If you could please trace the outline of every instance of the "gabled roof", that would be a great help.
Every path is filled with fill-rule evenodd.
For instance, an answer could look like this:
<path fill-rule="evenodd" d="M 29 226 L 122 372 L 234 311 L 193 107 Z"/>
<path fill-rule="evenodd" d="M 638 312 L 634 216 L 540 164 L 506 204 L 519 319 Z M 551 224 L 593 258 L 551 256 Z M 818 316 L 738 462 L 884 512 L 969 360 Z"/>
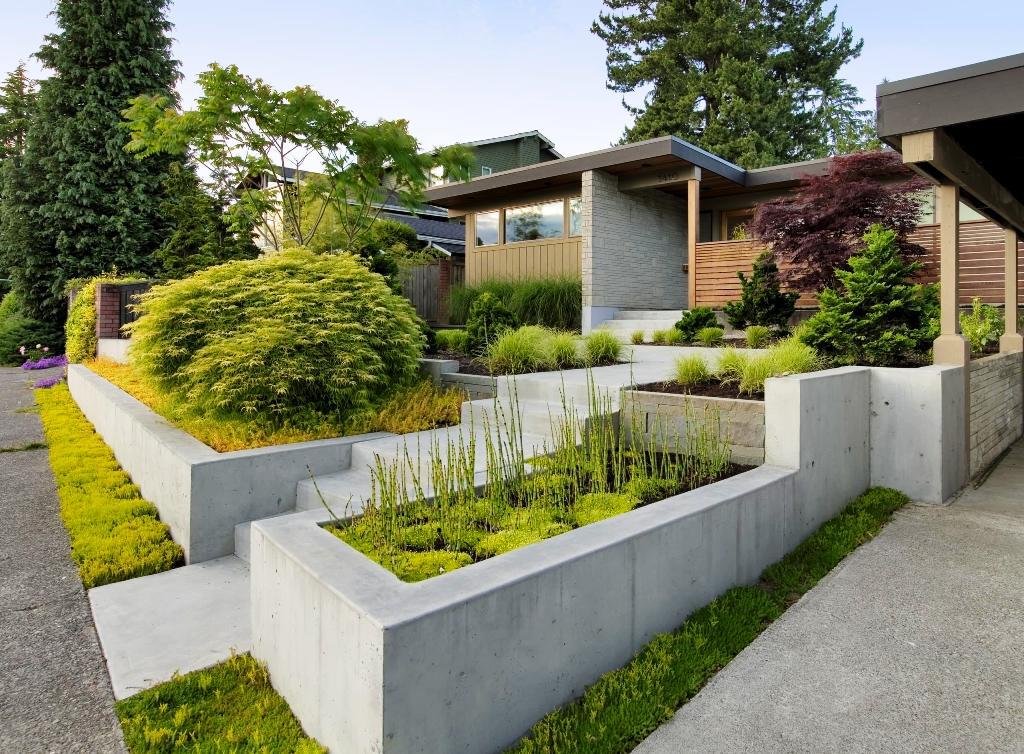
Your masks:
<path fill-rule="evenodd" d="M 382 212 L 378 217 L 403 223 L 414 229 L 421 240 L 432 240 L 465 244 L 465 227 L 459 223 L 436 220 L 428 218 Z"/>
<path fill-rule="evenodd" d="M 534 136 L 538 138 L 544 148 L 558 158 L 562 158 L 562 155 L 555 151 L 553 142 L 538 131 L 534 130 L 510 135 L 479 140 L 467 142 L 464 142 L 464 146 L 475 147 L 517 140 Z"/>

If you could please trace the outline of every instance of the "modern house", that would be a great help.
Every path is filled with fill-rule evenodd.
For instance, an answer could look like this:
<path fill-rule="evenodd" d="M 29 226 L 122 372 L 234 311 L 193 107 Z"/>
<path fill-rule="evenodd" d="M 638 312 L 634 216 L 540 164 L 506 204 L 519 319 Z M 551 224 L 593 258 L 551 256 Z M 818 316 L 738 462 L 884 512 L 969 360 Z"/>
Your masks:
<path fill-rule="evenodd" d="M 584 331 L 614 318 L 624 327 L 643 329 L 640 316 L 633 318 L 632 311 L 648 312 L 653 325 L 664 326 L 682 309 L 697 306 L 718 307 L 739 297 L 738 271 L 748 272 L 764 245 L 740 231 L 759 204 L 793 190 L 804 176 L 822 174 L 828 169 L 828 158 L 747 171 L 676 137 L 668 136 L 430 188 L 427 200 L 467 224 L 466 277 L 468 285 L 492 278 L 518 279 L 562 275 L 582 277 L 584 295 Z M 965 274 L 960 300 L 967 304 L 975 294 L 1001 304 L 1002 231 L 967 204 L 960 211 Z M 913 238 L 927 250 L 925 279 L 938 279 L 938 240 L 935 197 L 926 197 L 920 227 Z M 813 297 L 803 296 L 800 305 L 813 305 Z"/>

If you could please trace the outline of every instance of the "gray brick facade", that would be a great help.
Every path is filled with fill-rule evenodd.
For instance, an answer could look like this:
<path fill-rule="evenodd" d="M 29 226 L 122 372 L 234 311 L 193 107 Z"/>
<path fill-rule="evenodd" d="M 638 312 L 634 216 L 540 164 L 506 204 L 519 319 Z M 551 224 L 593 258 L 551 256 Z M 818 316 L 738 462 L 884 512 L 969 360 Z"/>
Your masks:
<path fill-rule="evenodd" d="M 599 171 L 585 171 L 582 176 L 582 257 L 583 305 L 596 310 L 632 309 L 649 310 L 683 309 L 686 304 L 687 280 L 682 268 L 686 258 L 687 229 L 685 199 L 652 189 L 624 192 L 618 191 L 618 177 Z M 595 314 L 595 321 L 600 321 L 604 316 Z"/>
<path fill-rule="evenodd" d="M 1022 382 L 1022 369 L 1024 357 L 1020 352 L 996 355 L 972 361 L 970 365 L 970 472 L 972 476 L 981 472 L 1004 450 L 1017 439 L 1021 437 L 1024 430 L 1022 415 L 1024 408 L 1024 386 Z"/>

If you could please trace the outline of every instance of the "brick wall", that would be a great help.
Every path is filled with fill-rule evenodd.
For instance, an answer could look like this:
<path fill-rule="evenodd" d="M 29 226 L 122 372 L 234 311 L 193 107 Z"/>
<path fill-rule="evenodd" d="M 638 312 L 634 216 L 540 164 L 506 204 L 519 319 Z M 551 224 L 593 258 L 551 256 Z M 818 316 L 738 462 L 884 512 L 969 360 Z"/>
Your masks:
<path fill-rule="evenodd" d="M 682 267 L 686 257 L 686 204 L 684 199 L 651 189 L 625 193 L 618 191 L 618 177 L 599 171 L 585 171 L 582 180 L 583 225 L 582 238 L 583 306 L 635 309 L 680 309 L 685 307 L 687 283 Z"/>
<path fill-rule="evenodd" d="M 98 338 L 120 338 L 120 290 L 118 285 L 101 283 L 96 286 L 96 333 Z"/>
<path fill-rule="evenodd" d="M 981 472 L 1004 450 L 1017 439 L 1021 437 L 1024 430 L 1024 378 L 1022 372 L 1024 357 L 1020 352 L 996 355 L 972 361 L 970 367 L 970 472 L 972 476 Z"/>

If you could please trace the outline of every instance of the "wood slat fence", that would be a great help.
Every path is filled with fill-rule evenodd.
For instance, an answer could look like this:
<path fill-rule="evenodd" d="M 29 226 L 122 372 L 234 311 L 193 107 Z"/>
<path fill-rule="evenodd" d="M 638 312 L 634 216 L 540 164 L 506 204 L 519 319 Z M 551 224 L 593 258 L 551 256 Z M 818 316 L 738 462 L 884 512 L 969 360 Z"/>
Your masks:
<path fill-rule="evenodd" d="M 987 303 L 1002 304 L 1004 296 L 1004 231 L 996 224 L 986 221 L 961 223 L 960 234 L 960 304 L 969 305 L 975 296 Z M 741 286 L 735 272 L 741 271 L 748 275 L 752 272 L 753 261 L 766 248 L 757 240 L 741 240 L 698 244 L 696 259 L 696 292 L 698 305 L 719 308 L 729 301 L 738 300 Z M 919 275 L 920 282 L 937 282 L 939 275 L 939 225 L 924 225 L 915 230 L 909 238 L 924 247 L 926 252 L 920 261 L 925 265 Z M 816 297 L 810 294 L 802 294 L 798 300 L 797 307 L 812 307 L 816 305 Z M 1019 266 L 1024 270 L 1024 241 L 1018 245 Z M 1024 276 L 1018 280 L 1019 296 L 1024 297 Z"/>

